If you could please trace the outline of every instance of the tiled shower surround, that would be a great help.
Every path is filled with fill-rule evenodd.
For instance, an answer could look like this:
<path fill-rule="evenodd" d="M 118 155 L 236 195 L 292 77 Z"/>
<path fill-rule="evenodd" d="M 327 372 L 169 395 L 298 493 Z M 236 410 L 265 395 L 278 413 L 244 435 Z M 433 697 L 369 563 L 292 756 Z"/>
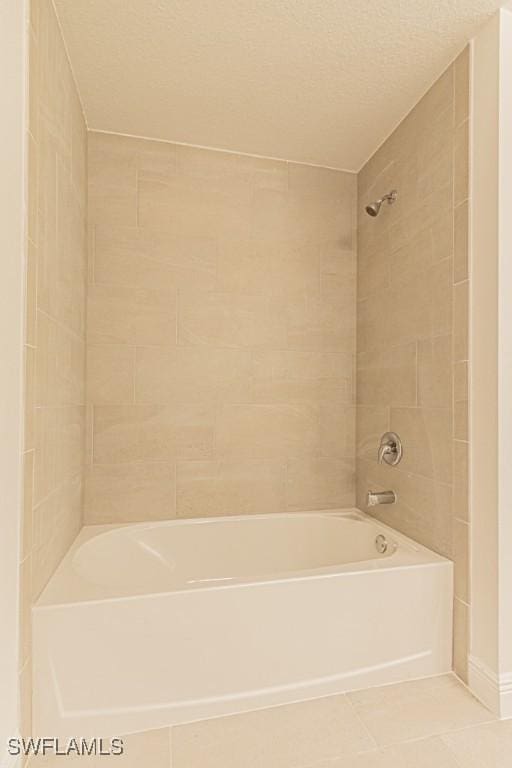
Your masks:
<path fill-rule="evenodd" d="M 353 505 L 355 485 L 355 441 L 354 376 L 356 292 L 355 224 L 356 178 L 354 174 L 113 135 L 89 133 L 89 255 L 87 395 L 90 450 L 86 487 L 85 522 L 118 522 L 191 516 L 292 511 Z"/>
<path fill-rule="evenodd" d="M 469 519 L 467 466 L 468 454 L 468 223 L 469 49 L 464 51 L 359 173 L 359 189 L 357 351 L 357 503 L 363 509 L 367 488 L 396 490 L 399 503 L 374 511 L 378 518 L 455 561 L 455 668 L 465 680 L 470 598 L 468 568 Z M 404 459 L 398 467 L 376 464 L 376 448 L 381 434 L 389 429 L 399 433 L 404 445 Z M 364 205 L 392 189 L 398 188 L 398 201 L 374 220 L 364 214 Z"/>
<path fill-rule="evenodd" d="M 26 355 L 25 505 L 23 533 L 21 644 L 24 732 L 30 734 L 30 608 L 81 525 L 194 516 L 324 509 L 363 504 L 366 489 L 393 488 L 400 494 L 398 504 L 378 512 L 383 520 L 456 561 L 455 666 L 465 678 L 469 605 L 467 456 L 468 268 L 468 53 L 463 53 L 358 174 L 95 132 L 88 135 L 51 0 L 32 2 L 30 34 L 29 195 Z M 399 432 L 404 444 L 404 460 L 398 468 L 378 467 L 375 458 L 379 438 L 389 427 Z M 373 220 L 362 213 L 364 205 L 396 187 L 400 198 Z"/>
<path fill-rule="evenodd" d="M 22 690 L 22 730 L 30 735 L 31 643 L 30 609 L 82 525 L 85 421 L 85 310 L 87 253 L 86 232 L 86 214 L 87 134 L 85 121 L 51 0 L 33 0 L 29 32 L 29 60 L 30 64 L 28 134 L 28 226 L 25 341 L 25 378 L 24 501 L 21 564 L 21 612 L 20 650 Z"/>

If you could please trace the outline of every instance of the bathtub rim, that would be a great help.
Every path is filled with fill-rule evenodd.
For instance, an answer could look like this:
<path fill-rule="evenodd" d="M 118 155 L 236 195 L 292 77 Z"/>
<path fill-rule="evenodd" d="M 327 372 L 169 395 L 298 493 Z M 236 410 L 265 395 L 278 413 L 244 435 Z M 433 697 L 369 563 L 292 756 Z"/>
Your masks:
<path fill-rule="evenodd" d="M 161 521 L 144 521 L 132 523 L 90 525 L 83 526 L 33 607 L 33 611 L 61 608 L 67 606 L 81 606 L 103 602 L 129 601 L 156 598 L 169 594 L 192 594 L 223 589 L 237 589 L 313 579 L 326 579 L 344 576 L 372 573 L 377 575 L 383 571 L 445 566 L 453 567 L 453 561 L 431 550 L 386 524 L 355 507 L 330 510 L 321 510 L 245 515 L 170 519 Z M 92 591 L 100 593 L 103 588 L 106 593 L 90 596 L 68 596 L 65 591 L 70 587 L 69 576 L 73 569 L 73 557 L 79 548 L 98 537 L 111 534 L 120 529 L 131 528 L 151 529 L 160 527 L 217 523 L 224 521 L 242 521 L 258 519 L 309 517 L 313 516 L 346 518 L 374 526 L 377 531 L 387 533 L 398 546 L 389 556 L 304 570 L 292 571 L 255 578 L 234 578 L 228 582 L 203 584 L 199 586 L 141 592 L 112 594 L 112 588 L 95 585 Z"/>

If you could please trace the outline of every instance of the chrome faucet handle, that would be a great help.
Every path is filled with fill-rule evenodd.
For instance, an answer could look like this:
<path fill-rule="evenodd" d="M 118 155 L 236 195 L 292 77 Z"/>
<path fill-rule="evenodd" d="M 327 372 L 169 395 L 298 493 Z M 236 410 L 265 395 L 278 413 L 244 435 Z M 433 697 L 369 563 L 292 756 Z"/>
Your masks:
<path fill-rule="evenodd" d="M 400 438 L 395 432 L 387 432 L 382 436 L 378 452 L 378 463 L 382 463 L 384 462 L 391 466 L 397 465 L 401 460 L 403 452 Z"/>
<path fill-rule="evenodd" d="M 388 443 L 386 444 L 380 444 L 378 451 L 378 461 L 380 464 L 384 460 L 384 456 L 388 454 L 395 454 L 395 445 Z"/>

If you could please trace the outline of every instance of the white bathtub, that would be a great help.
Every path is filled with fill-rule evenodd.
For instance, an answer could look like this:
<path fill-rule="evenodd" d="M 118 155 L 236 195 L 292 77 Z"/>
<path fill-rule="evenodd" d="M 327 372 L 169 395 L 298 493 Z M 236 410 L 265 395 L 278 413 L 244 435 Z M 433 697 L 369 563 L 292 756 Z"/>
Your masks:
<path fill-rule="evenodd" d="M 33 610 L 35 732 L 40 734 L 93 736 L 124 734 L 316 697 L 417 677 L 444 673 L 451 669 L 453 564 L 356 510 L 323 512 L 191 520 L 123 526 L 84 527 Z M 378 553 L 375 539 L 380 535 L 386 540 L 387 552 Z"/>

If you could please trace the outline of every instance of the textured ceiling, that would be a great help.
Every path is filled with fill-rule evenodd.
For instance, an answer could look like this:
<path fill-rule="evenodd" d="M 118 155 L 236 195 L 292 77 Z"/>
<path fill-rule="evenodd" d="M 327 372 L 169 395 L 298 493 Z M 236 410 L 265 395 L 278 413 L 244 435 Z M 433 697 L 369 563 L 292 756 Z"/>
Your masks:
<path fill-rule="evenodd" d="M 361 166 L 486 19 L 500 6 L 500 0 L 55 0 L 90 128 L 356 170 Z"/>

